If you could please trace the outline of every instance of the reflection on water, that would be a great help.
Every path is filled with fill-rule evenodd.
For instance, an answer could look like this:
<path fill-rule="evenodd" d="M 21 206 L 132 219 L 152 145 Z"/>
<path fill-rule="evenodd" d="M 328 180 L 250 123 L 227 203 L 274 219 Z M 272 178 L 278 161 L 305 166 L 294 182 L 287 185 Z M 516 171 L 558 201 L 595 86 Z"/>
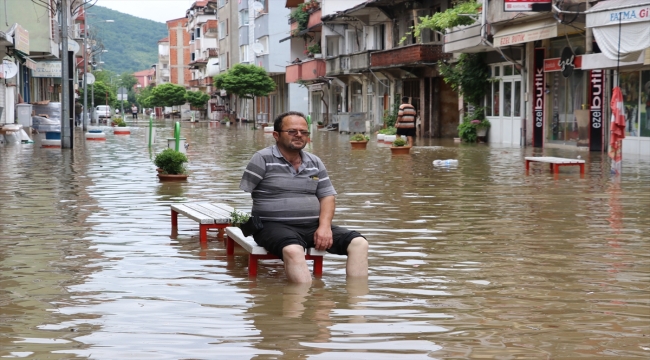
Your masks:
<path fill-rule="evenodd" d="M 241 210 L 251 209 L 250 195 L 238 190 L 240 175 L 253 152 L 274 142 L 271 135 L 243 126 L 225 127 L 183 123 L 182 135 L 187 138 L 190 176 L 187 182 L 159 183 L 151 158 L 167 145 L 160 141 L 147 150 L 143 129 L 136 128 L 131 136 L 108 135 L 105 143 L 84 143 L 80 136 L 73 151 L 25 145 L 0 147 L 0 286 L 0 357 L 68 358 L 81 357 L 102 359 L 133 358 L 332 359 L 348 358 L 369 359 L 494 358 L 499 359 L 602 358 L 650 358 L 649 251 L 650 161 L 628 157 L 620 183 L 610 181 L 608 160 L 600 154 L 490 146 L 467 146 L 445 141 L 420 140 L 409 156 L 391 156 L 387 145 L 372 140 L 366 151 L 351 151 L 346 136 L 331 132 L 315 132 L 308 148 L 324 160 L 338 193 L 336 223 L 359 230 L 370 239 L 370 279 L 346 283 L 344 257 L 326 256 L 323 276 L 307 288 L 287 284 L 279 261 L 262 261 L 257 279 L 248 279 L 244 253 L 230 258 L 214 232 L 208 245 L 198 243 L 198 225 L 180 216 L 178 233 L 171 234 L 169 203 L 191 201 L 225 202 Z M 581 180 L 577 168 L 563 168 L 557 181 L 546 167 L 535 167 L 526 177 L 522 157 L 539 154 L 587 159 L 586 176 Z M 160 123 L 157 128 L 158 140 L 172 136 L 172 122 Z M 435 159 L 459 159 L 457 168 L 433 168 Z"/>

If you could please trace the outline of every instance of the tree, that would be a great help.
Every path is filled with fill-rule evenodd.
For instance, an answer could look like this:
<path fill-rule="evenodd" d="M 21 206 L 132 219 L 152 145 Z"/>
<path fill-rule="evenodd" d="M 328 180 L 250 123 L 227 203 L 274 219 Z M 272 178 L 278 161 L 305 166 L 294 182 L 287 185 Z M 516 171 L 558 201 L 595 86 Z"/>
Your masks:
<path fill-rule="evenodd" d="M 115 91 L 109 86 L 104 82 L 96 80 L 92 85 L 89 85 L 87 89 L 89 93 L 88 96 L 88 104 L 89 108 L 93 102 L 92 95 L 94 91 L 94 102 L 95 106 L 108 104 L 113 107 L 117 100 Z M 83 100 L 83 89 L 80 89 L 81 97 Z"/>
<path fill-rule="evenodd" d="M 259 96 L 266 96 L 276 88 L 276 84 L 263 68 L 255 65 L 237 64 L 224 73 L 214 77 L 214 84 L 216 88 L 225 90 L 229 93 L 234 94 L 242 98 L 251 98 Z"/>
<path fill-rule="evenodd" d="M 157 106 L 177 106 L 185 104 L 185 95 L 186 91 L 184 87 L 182 86 L 170 83 L 165 84 L 154 87 L 152 91 L 153 98 L 154 96 L 153 103 Z"/>
<path fill-rule="evenodd" d="M 155 106 L 151 102 L 153 99 L 153 95 L 152 93 L 154 86 L 150 85 L 141 90 L 137 95 L 136 93 L 136 101 L 141 107 L 146 108 L 152 108 Z"/>
<path fill-rule="evenodd" d="M 137 79 L 133 74 L 126 72 L 125 72 L 120 75 L 120 86 L 122 86 L 129 90 L 133 89 L 136 84 L 138 84 L 138 80 Z"/>
<path fill-rule="evenodd" d="M 193 108 L 203 109 L 210 98 L 211 97 L 207 94 L 200 91 L 187 91 L 185 97 L 185 98 L 190 104 Z"/>

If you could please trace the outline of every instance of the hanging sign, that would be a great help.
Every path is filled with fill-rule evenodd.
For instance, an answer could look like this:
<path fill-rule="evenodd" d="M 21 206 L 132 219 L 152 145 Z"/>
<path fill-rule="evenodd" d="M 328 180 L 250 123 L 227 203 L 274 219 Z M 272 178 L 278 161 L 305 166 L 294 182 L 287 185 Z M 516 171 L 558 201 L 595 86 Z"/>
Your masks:
<path fill-rule="evenodd" d="M 18 24 L 15 29 L 14 38 L 14 45 L 15 49 L 23 53 L 24 54 L 29 55 L 30 51 L 29 34 L 28 30 L 24 29 Z"/>
<path fill-rule="evenodd" d="M 549 59 L 544 59 L 544 72 L 564 71 L 563 70 L 562 58 L 553 58 Z M 582 55 L 577 55 L 573 60 L 573 69 L 581 69 L 582 63 Z"/>
<path fill-rule="evenodd" d="M 559 65 L 560 65 L 563 77 L 567 78 L 571 76 L 575 67 L 575 55 L 573 51 L 570 47 L 565 47 L 562 51 Z"/>
<path fill-rule="evenodd" d="M 590 100 L 589 104 L 590 116 L 590 124 L 589 147 L 590 151 L 603 151 L 603 121 L 604 81 L 603 70 L 601 69 L 590 71 Z"/>
<path fill-rule="evenodd" d="M 51 78 L 61 78 L 62 74 L 62 65 L 60 61 L 56 61 L 52 62 L 35 62 L 35 68 L 31 71 L 32 77 Z"/>
<path fill-rule="evenodd" d="M 543 147 L 544 123 L 544 102 L 546 86 L 545 81 L 544 64 L 545 48 L 534 48 L 534 79 L 533 83 L 534 87 L 533 104 L 533 147 L 537 147 L 539 148 Z"/>

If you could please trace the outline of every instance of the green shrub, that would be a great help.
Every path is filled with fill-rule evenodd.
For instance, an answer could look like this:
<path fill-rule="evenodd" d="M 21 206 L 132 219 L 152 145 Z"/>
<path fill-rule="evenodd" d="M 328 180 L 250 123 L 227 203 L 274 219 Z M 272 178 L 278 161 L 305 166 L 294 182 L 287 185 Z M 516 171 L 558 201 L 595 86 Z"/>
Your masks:
<path fill-rule="evenodd" d="M 399 147 L 406 146 L 407 142 L 407 141 L 402 138 L 397 138 L 397 139 L 393 141 L 392 145 L 395 147 Z"/>
<path fill-rule="evenodd" d="M 238 210 L 233 210 L 230 215 L 231 220 L 232 224 L 238 227 L 242 224 L 246 223 L 249 219 L 250 218 L 250 214 L 244 212 L 236 211 Z"/>
<path fill-rule="evenodd" d="M 357 134 L 356 134 L 350 137 L 350 141 L 368 141 L 369 139 L 369 137 L 363 134 L 359 134 L 361 133 Z"/>
<path fill-rule="evenodd" d="M 185 174 L 185 168 L 184 164 L 188 161 L 186 155 L 179 151 L 169 148 L 167 148 L 160 153 L 156 155 L 154 163 L 157 167 L 163 170 L 163 173 L 170 174 Z"/>

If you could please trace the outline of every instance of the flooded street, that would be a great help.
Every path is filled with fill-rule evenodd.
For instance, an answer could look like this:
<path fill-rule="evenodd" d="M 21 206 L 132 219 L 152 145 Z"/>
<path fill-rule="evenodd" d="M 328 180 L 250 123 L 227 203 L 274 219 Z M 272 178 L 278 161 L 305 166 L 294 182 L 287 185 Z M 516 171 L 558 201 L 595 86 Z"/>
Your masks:
<path fill-rule="evenodd" d="M 262 262 L 257 279 L 247 277 L 247 258 L 240 250 L 235 257 L 227 258 L 225 245 L 211 231 L 208 244 L 200 245 L 198 225 L 181 215 L 178 234 L 171 233 L 169 204 L 188 202 L 223 202 L 241 210 L 250 210 L 253 201 L 237 187 L 244 168 L 254 151 L 275 143 L 271 135 L 249 127 L 183 123 L 181 136 L 187 138 L 190 176 L 188 182 L 162 183 L 157 179 L 152 157 L 166 147 L 174 123 L 161 121 L 157 125 L 158 140 L 151 151 L 146 146 L 144 128 L 135 128 L 130 136 L 118 136 L 107 130 L 107 142 L 84 142 L 82 132 L 78 130 L 74 150 L 48 149 L 30 145 L 0 145 L 0 357 L 51 359 L 405 359 L 650 359 L 650 160 L 624 157 L 621 182 L 612 182 L 606 155 L 571 150 L 500 147 L 421 139 L 408 156 L 391 156 L 388 146 L 372 137 L 367 150 L 350 150 L 348 135 L 322 131 L 314 132 L 308 150 L 322 157 L 338 194 L 334 223 L 361 231 L 370 241 L 369 281 L 345 282 L 345 257 L 325 256 L 322 276 L 308 288 L 288 285 L 279 261 Z M 533 165 L 529 176 L 524 173 L 524 156 L 543 155 L 574 158 L 580 155 L 587 163 L 584 179 L 576 167 L 562 167 L 557 180 L 544 165 Z M 435 159 L 459 159 L 458 168 L 434 168 Z"/>

